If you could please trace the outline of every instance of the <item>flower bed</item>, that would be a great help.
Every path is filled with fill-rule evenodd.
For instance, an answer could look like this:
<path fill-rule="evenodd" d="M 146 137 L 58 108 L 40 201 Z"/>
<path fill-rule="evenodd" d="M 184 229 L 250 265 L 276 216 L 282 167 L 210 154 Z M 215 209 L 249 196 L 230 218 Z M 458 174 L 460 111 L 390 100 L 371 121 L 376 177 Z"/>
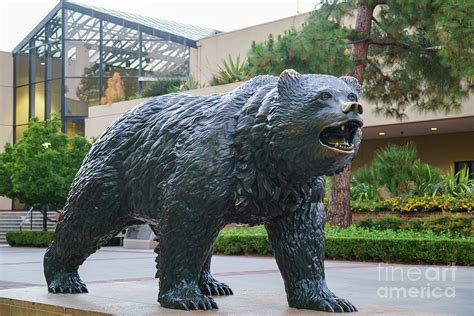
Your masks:
<path fill-rule="evenodd" d="M 474 212 L 474 195 L 472 194 L 462 197 L 455 197 L 451 195 L 412 197 L 406 197 L 404 196 L 391 198 L 381 201 L 351 201 L 351 208 L 352 212 L 378 212 L 387 211 L 404 213 L 419 212 Z"/>

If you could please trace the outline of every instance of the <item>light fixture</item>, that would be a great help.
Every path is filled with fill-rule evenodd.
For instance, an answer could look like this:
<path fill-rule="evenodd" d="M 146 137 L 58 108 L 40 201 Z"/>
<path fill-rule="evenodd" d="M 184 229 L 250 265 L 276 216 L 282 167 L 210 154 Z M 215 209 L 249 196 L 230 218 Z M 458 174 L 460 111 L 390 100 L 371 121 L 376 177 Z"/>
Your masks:
<path fill-rule="evenodd" d="M 41 65 L 45 65 L 45 63 L 43 62 L 40 63 Z"/>
<path fill-rule="evenodd" d="M 378 135 L 383 136 L 386 134 L 383 132 L 379 132 Z"/>
<path fill-rule="evenodd" d="M 431 127 L 431 131 L 436 131 L 439 129 L 436 127 Z"/>

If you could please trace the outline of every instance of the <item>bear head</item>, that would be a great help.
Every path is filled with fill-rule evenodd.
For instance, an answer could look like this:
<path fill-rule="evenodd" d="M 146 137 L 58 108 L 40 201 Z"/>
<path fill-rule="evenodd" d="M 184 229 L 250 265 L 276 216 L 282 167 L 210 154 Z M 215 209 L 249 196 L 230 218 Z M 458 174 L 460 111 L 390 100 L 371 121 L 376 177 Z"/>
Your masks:
<path fill-rule="evenodd" d="M 293 175 L 310 176 L 332 175 L 343 169 L 355 156 L 361 143 L 363 121 L 361 116 L 362 112 L 362 107 L 358 100 L 361 88 L 356 78 L 347 76 L 338 78 L 330 75 L 302 75 L 293 70 L 285 70 L 278 79 L 276 93 L 267 113 L 267 122 L 270 128 L 270 142 L 273 154 L 279 162 L 283 162 Z"/>

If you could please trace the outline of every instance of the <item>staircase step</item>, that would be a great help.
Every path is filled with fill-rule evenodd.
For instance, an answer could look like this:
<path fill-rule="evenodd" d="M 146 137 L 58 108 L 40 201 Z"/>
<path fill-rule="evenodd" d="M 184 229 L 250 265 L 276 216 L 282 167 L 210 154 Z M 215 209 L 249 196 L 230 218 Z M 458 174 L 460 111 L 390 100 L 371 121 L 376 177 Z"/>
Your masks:
<path fill-rule="evenodd" d="M 6 212 L 0 211 L 0 244 L 6 243 L 6 233 L 9 231 L 20 231 L 20 224 L 24 220 L 21 218 L 27 215 L 27 211 L 10 211 Z M 38 212 L 33 212 L 31 223 L 30 222 L 30 218 L 26 219 L 22 226 L 22 231 L 30 231 L 30 227 L 32 227 L 32 231 L 42 231 L 43 227 L 43 215 Z M 48 231 L 54 231 L 56 227 L 56 223 L 48 221 L 47 224 Z M 52 211 L 47 214 L 50 219 L 57 219 L 57 212 Z"/>

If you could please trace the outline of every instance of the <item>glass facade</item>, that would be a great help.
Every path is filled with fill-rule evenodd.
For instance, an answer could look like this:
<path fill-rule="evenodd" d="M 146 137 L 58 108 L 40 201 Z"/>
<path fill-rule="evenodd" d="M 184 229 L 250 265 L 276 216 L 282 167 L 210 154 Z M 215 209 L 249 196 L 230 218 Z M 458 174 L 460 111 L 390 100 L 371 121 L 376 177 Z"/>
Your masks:
<path fill-rule="evenodd" d="M 62 1 L 41 23 L 13 52 L 14 59 L 15 109 L 14 114 L 15 142 L 26 129 L 29 118 L 36 117 L 41 121 L 56 112 L 62 121 L 62 131 L 72 134 L 84 134 L 84 120 L 87 116 L 89 106 L 127 100 L 140 94 L 143 84 L 151 78 L 164 77 L 187 77 L 189 73 L 189 47 L 195 47 L 197 38 L 215 34 L 216 30 L 212 30 L 83 5 Z"/>

